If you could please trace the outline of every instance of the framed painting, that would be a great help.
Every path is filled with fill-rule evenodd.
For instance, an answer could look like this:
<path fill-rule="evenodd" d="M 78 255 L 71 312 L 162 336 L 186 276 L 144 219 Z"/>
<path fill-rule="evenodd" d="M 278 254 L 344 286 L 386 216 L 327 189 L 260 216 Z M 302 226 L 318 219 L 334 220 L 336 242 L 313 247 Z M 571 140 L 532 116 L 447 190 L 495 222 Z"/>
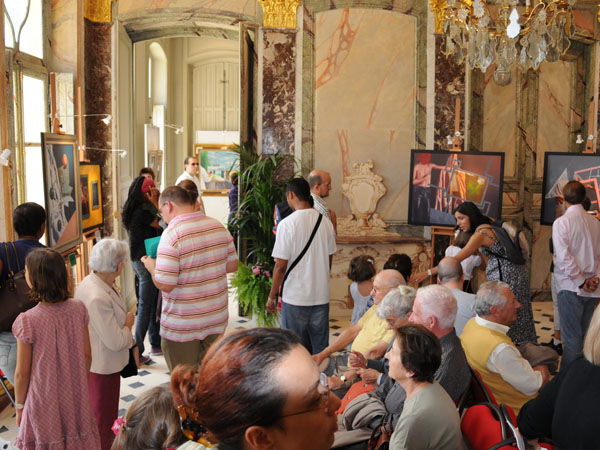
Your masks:
<path fill-rule="evenodd" d="M 590 212 L 600 212 L 600 155 L 594 154 L 582 154 L 566 152 L 545 152 L 544 171 L 542 189 L 542 205 L 540 221 L 542 225 L 552 225 L 553 221 L 564 212 L 564 200 L 562 194 L 562 189 L 569 180 L 579 180 L 586 188 L 587 196 L 590 201 Z"/>
<path fill-rule="evenodd" d="M 101 188 L 101 168 L 98 164 L 82 162 L 80 166 L 81 207 L 82 224 L 83 232 L 86 232 L 103 226 L 103 214 L 101 201 L 102 197 Z"/>
<path fill-rule="evenodd" d="M 440 226 L 455 226 L 453 211 L 463 202 L 470 201 L 476 204 L 483 214 L 493 219 L 500 219 L 502 207 L 502 190 L 504 163 L 504 153 L 488 152 L 457 152 L 422 150 L 412 150 L 411 159 L 408 222 L 417 225 Z"/>
<path fill-rule="evenodd" d="M 232 185 L 230 181 L 230 174 L 235 171 L 239 171 L 240 166 L 239 159 L 239 154 L 232 150 L 236 147 L 232 145 L 214 144 L 196 144 L 194 147 L 194 153 L 197 157 L 200 163 L 200 172 L 199 177 L 205 188 L 202 195 L 227 195 Z"/>
<path fill-rule="evenodd" d="M 46 231 L 47 245 L 61 252 L 71 249 L 81 242 L 81 195 L 79 165 L 79 160 L 76 148 L 76 141 L 75 136 L 46 133 L 42 133 L 42 148 L 45 197 L 47 216 L 47 227 Z"/>

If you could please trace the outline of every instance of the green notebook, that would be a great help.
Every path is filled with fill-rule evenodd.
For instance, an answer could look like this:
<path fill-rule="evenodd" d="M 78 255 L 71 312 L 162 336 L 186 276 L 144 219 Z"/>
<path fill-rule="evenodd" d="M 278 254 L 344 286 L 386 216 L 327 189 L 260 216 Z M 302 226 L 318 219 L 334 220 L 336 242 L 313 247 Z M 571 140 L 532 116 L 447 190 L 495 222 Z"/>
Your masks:
<path fill-rule="evenodd" d="M 161 237 L 162 236 L 158 236 L 153 238 L 147 239 L 144 242 L 146 251 L 146 255 L 154 259 L 156 259 L 157 255 L 157 250 Z"/>

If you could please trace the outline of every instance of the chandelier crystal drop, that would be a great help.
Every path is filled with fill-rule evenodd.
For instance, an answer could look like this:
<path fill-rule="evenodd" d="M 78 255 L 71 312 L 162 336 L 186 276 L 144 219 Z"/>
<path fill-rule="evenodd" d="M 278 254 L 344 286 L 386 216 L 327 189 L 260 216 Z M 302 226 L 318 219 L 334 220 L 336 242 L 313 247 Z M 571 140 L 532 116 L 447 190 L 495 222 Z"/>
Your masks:
<path fill-rule="evenodd" d="M 536 70 L 543 61 L 556 61 L 569 49 L 573 32 L 572 7 L 576 0 L 428 0 L 436 21 L 436 33 L 444 36 L 444 54 L 454 57 L 458 64 L 465 63 L 484 72 L 495 63 L 494 79 L 498 84 L 505 85 L 511 82 L 511 69 L 516 65 L 525 70 L 530 69 Z"/>

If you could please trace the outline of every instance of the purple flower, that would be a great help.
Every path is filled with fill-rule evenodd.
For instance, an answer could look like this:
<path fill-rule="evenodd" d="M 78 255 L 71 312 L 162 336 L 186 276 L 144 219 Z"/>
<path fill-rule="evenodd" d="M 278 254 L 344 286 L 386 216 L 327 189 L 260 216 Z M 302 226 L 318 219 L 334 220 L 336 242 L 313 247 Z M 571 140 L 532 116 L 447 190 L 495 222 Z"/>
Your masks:
<path fill-rule="evenodd" d="M 265 277 L 270 278 L 271 276 L 271 272 L 269 271 L 264 271 L 264 276 L 267 276 Z"/>
<path fill-rule="evenodd" d="M 261 266 L 260 266 L 257 265 L 252 267 L 252 273 L 256 275 L 260 275 L 261 271 Z"/>

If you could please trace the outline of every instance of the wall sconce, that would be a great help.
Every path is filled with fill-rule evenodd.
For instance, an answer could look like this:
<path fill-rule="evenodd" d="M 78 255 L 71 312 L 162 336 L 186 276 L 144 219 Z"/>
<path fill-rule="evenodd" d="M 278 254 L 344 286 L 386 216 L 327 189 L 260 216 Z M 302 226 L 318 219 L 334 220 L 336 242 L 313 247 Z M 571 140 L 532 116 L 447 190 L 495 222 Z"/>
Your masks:
<path fill-rule="evenodd" d="M 55 116 L 59 118 L 80 117 L 89 117 L 100 116 L 104 116 L 101 120 L 104 124 L 108 126 L 111 123 L 112 119 L 112 115 L 110 114 L 84 114 L 82 115 L 57 115 Z M 49 115 L 48 117 L 53 118 L 53 115 Z"/>
<path fill-rule="evenodd" d="M 584 142 L 583 138 L 581 134 L 578 134 L 576 138 L 576 144 L 582 144 Z"/>
<path fill-rule="evenodd" d="M 167 127 L 174 129 L 175 134 L 179 135 L 183 134 L 184 130 L 184 127 L 182 126 L 169 124 L 165 124 L 162 126 Z"/>

